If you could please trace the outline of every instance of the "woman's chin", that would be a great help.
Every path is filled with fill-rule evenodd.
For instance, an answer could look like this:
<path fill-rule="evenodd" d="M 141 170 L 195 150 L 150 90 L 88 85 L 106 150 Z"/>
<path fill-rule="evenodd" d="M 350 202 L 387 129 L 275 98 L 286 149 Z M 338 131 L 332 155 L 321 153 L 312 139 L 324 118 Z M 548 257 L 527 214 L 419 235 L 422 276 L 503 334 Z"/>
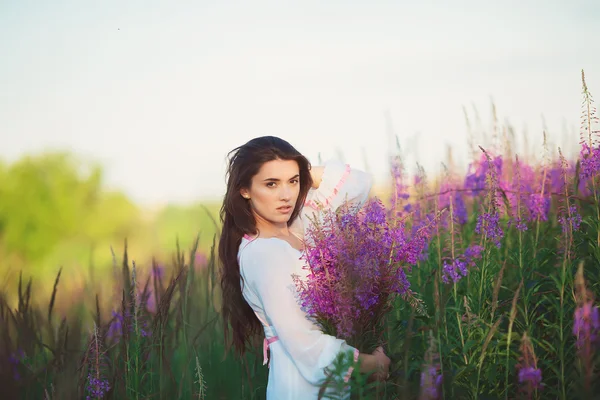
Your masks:
<path fill-rule="evenodd" d="M 290 215 L 275 215 L 271 220 L 272 223 L 277 224 L 287 223 L 290 219 Z"/>

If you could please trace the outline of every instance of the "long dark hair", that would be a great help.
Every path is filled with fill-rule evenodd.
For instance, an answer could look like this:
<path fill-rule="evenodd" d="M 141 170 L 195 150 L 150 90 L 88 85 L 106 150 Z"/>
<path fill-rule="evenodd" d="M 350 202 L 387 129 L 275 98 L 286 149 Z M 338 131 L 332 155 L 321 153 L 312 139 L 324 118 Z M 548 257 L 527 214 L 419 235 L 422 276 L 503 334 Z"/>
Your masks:
<path fill-rule="evenodd" d="M 222 313 L 227 351 L 233 345 L 238 355 L 242 355 L 253 345 L 252 341 L 262 333 L 262 325 L 242 295 L 240 268 L 237 257 L 242 238 L 246 234 L 257 234 L 256 222 L 248 201 L 241 196 L 240 189 L 250 188 L 252 177 L 256 175 L 264 163 L 273 160 L 294 160 L 298 163 L 300 178 L 300 193 L 288 223 L 289 227 L 297 217 L 302 208 L 312 183 L 310 172 L 310 162 L 288 142 L 277 137 L 265 136 L 253 139 L 228 153 L 229 161 L 227 175 L 227 189 L 220 213 L 222 228 L 218 248 L 221 276 L 222 304 Z"/>

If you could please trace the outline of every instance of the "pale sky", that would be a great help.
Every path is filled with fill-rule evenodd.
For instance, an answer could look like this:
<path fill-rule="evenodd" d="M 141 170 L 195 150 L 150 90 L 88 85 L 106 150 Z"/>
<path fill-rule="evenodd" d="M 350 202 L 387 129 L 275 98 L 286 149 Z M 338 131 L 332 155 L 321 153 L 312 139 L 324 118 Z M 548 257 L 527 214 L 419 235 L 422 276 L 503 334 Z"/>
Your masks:
<path fill-rule="evenodd" d="M 107 184 L 122 189 L 139 203 L 185 202 L 222 196 L 226 152 L 256 136 L 275 135 L 286 139 L 316 164 L 319 151 L 324 159 L 337 156 L 338 148 L 350 164 L 364 169 L 363 150 L 371 171 L 380 182 L 387 177 L 386 110 L 408 154 L 407 162 L 412 169 L 417 160 L 435 173 L 445 156 L 445 144 L 452 145 L 461 163 L 466 163 L 466 126 L 462 107 L 477 108 L 486 128 L 491 127 L 491 103 L 493 99 L 501 121 L 508 119 L 521 135 L 526 129 L 530 142 L 541 143 L 543 115 L 550 135 L 558 145 L 577 147 L 581 98 L 581 69 L 585 70 L 590 90 L 600 100 L 600 2 L 595 0 L 552 1 L 281 1 L 50 1 L 0 0 L 0 157 L 9 162 L 25 154 L 46 149 L 69 149 L 84 157 L 94 158 L 105 164 Z M 572 137 L 559 137 L 568 130 Z"/>

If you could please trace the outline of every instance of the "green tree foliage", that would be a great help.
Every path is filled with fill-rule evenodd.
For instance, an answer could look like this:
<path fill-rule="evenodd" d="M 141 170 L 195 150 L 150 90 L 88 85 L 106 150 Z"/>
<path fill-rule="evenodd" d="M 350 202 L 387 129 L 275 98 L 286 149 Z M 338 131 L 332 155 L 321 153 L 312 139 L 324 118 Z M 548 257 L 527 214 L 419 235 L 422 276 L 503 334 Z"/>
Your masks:
<path fill-rule="evenodd" d="M 188 248 L 192 246 L 195 237 L 200 233 L 199 249 L 204 252 L 210 249 L 215 235 L 219 230 L 219 212 L 220 204 L 215 202 L 204 204 L 196 204 L 185 206 L 170 205 L 161 210 L 156 216 L 154 223 L 154 231 L 156 235 L 154 239 L 157 243 L 162 253 L 166 254 L 170 254 L 173 244 L 177 238 L 182 248 Z"/>
<path fill-rule="evenodd" d="M 65 151 L 24 157 L 11 165 L 0 164 L 0 254 L 27 263 L 39 263 L 63 242 L 87 243 L 91 247 L 97 240 L 118 236 L 122 239 L 134 228 L 138 215 L 138 209 L 122 194 L 103 191 L 103 175 L 101 166 L 94 163 L 85 163 Z"/>

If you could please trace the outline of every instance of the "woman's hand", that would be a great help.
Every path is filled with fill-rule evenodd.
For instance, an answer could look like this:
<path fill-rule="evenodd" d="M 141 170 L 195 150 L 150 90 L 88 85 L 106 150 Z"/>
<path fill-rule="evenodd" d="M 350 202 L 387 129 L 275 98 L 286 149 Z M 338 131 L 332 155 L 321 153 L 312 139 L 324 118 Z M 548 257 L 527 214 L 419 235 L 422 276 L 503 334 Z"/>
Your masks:
<path fill-rule="evenodd" d="M 385 381 L 389 376 L 389 368 L 391 361 L 384 352 L 383 347 L 379 346 L 372 354 L 362 353 L 359 356 L 361 363 L 361 372 L 371 374 L 368 379 L 370 381 L 374 380 Z"/>
<path fill-rule="evenodd" d="M 389 375 L 389 368 L 391 361 L 389 357 L 385 353 L 383 347 L 379 346 L 372 354 L 375 358 L 377 367 L 377 371 L 372 375 L 376 380 L 381 381 L 388 379 Z"/>
<path fill-rule="evenodd" d="M 318 189 L 322 180 L 322 178 L 324 171 L 324 166 L 312 166 L 310 173 L 313 182 L 312 187 L 314 189 Z"/>

